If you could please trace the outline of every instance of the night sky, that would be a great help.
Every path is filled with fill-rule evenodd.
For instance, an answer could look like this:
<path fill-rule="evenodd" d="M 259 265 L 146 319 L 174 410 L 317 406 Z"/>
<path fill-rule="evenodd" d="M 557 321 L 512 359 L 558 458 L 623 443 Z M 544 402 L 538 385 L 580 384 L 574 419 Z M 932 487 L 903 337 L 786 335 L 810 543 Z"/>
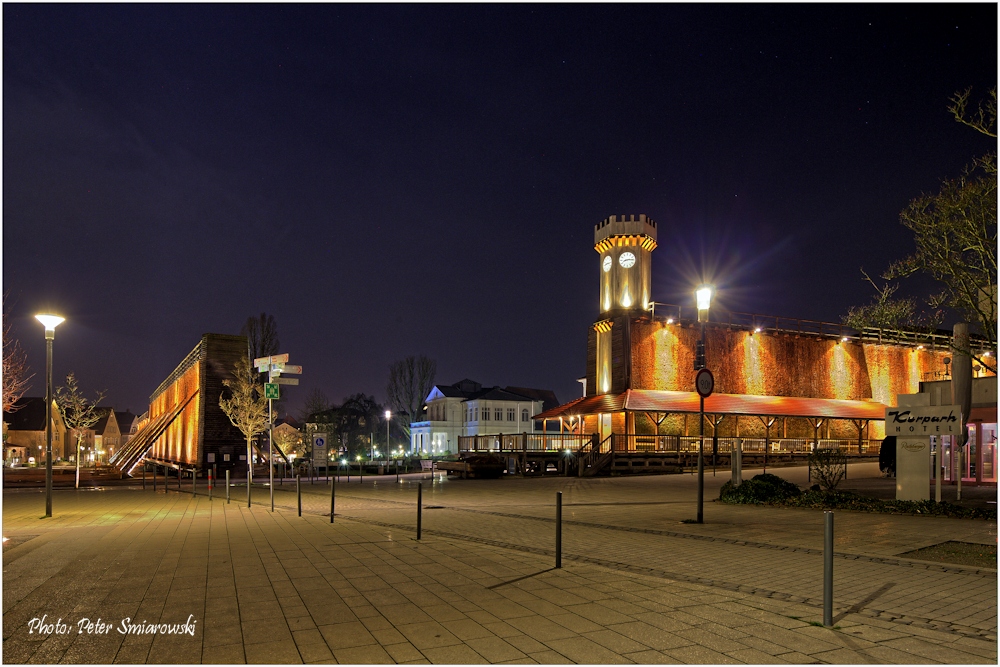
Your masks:
<path fill-rule="evenodd" d="M 150 394 L 206 332 L 236 334 L 249 314 L 274 314 L 283 351 L 304 368 L 301 386 L 286 391 L 293 414 L 314 386 L 336 401 L 361 390 L 384 400 L 388 365 L 409 354 L 424 354 L 438 361 L 438 384 L 461 380 L 553 389 L 562 402 L 579 396 L 588 327 L 598 315 L 599 256 L 593 250 L 593 225 L 611 214 L 647 214 L 658 222 L 659 246 L 653 255 L 653 299 L 691 306 L 693 286 L 706 277 L 718 285 L 717 309 L 837 322 L 850 306 L 871 300 L 858 267 L 877 273 L 913 248 L 897 216 L 909 201 L 996 144 L 955 122 L 946 110 L 949 96 L 970 86 L 983 97 L 997 80 L 997 5 L 589 5 L 437 6 L 415 5 L 6 5 L 3 11 L 3 288 L 14 334 L 26 348 L 35 378 L 31 396 L 44 394 L 44 332 L 32 314 L 50 309 L 68 317 L 55 333 L 55 383 L 74 370 L 85 392 L 108 389 L 107 405 L 141 414 Z"/>

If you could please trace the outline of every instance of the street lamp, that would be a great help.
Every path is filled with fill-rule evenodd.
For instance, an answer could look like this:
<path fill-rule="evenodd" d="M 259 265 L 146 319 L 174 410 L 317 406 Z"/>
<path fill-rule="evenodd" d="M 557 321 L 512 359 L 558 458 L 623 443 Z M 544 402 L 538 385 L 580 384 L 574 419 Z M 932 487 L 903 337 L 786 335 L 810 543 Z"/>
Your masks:
<path fill-rule="evenodd" d="M 696 388 L 699 394 L 700 402 L 699 438 L 698 461 L 697 465 L 698 483 L 697 514 L 696 523 L 703 524 L 704 484 L 704 421 L 705 417 L 704 404 L 705 397 L 711 394 L 714 382 L 711 372 L 706 368 L 705 357 L 705 329 L 704 324 L 709 320 L 709 311 L 715 287 L 705 283 L 696 289 L 695 294 L 700 330 L 700 339 L 697 344 L 697 349 L 695 365 L 696 374 Z"/>
<path fill-rule="evenodd" d="M 51 412 L 52 396 L 52 348 L 56 326 L 63 322 L 64 318 L 56 315 L 48 314 L 37 314 L 36 319 L 44 325 L 46 346 L 46 474 L 45 478 L 46 494 L 46 506 L 45 517 L 52 517 L 52 416 Z"/>
<path fill-rule="evenodd" d="M 385 414 L 387 434 L 386 447 L 387 456 L 388 458 L 388 453 L 390 449 L 389 440 L 389 431 L 391 415 L 391 411 L 386 409 Z"/>

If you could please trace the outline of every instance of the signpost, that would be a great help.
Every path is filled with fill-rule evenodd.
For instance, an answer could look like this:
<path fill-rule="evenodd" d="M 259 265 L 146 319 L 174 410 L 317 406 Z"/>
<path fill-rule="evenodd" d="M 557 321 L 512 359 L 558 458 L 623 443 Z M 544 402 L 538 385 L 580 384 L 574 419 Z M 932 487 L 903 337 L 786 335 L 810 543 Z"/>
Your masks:
<path fill-rule="evenodd" d="M 286 378 L 279 377 L 281 373 L 302 374 L 302 366 L 288 365 L 289 353 L 253 359 L 254 365 L 260 372 L 268 372 L 268 381 L 264 385 L 264 395 L 268 402 L 269 440 L 268 462 L 269 468 L 269 480 L 271 511 L 274 512 L 273 465 L 273 453 L 274 449 L 273 438 L 274 421 L 273 416 L 273 400 L 280 400 L 280 390 L 279 385 L 298 385 L 298 379 Z M 249 480 L 252 480 L 252 462 L 250 462 L 250 477 L 248 481 L 248 499 L 249 497 Z"/>
<path fill-rule="evenodd" d="M 930 437 L 936 435 L 939 458 L 936 464 L 935 479 L 940 490 L 940 454 L 943 450 L 942 435 L 958 436 L 962 433 L 962 419 L 961 406 L 955 405 L 944 406 L 896 407 L 886 408 L 885 431 L 887 436 L 896 436 L 896 500 L 930 500 L 928 474 L 930 462 Z"/>
<path fill-rule="evenodd" d="M 313 463 L 313 467 L 315 468 L 317 457 L 314 455 L 318 452 L 322 455 L 327 453 L 327 433 L 314 433 L 312 436 L 312 449 L 311 451 Z M 324 467 L 325 471 L 328 467 L 328 454 L 327 456 L 327 463 Z"/>

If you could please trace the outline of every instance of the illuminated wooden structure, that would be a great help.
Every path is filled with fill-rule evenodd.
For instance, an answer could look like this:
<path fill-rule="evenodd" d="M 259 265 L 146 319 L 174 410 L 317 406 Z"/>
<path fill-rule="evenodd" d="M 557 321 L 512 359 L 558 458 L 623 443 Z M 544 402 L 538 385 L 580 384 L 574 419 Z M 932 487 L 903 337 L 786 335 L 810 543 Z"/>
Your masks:
<path fill-rule="evenodd" d="M 203 470 L 215 466 L 220 473 L 225 470 L 246 471 L 246 440 L 240 431 L 234 427 L 219 406 L 224 380 L 231 378 L 235 363 L 248 354 L 246 337 L 218 334 L 204 334 L 201 340 L 151 395 L 149 408 L 139 429 L 110 462 L 128 475 L 145 459 L 157 465 L 181 469 Z"/>
<path fill-rule="evenodd" d="M 877 332 L 857 332 L 836 324 L 730 313 L 712 313 L 706 326 L 706 360 L 715 377 L 715 394 L 705 401 L 707 452 L 726 454 L 737 437 L 744 441 L 744 450 L 804 455 L 817 445 L 836 444 L 852 454 L 875 455 L 884 431 L 884 408 L 896 404 L 897 394 L 919 392 L 920 383 L 945 369 L 944 359 L 948 354 L 947 337 L 900 334 L 890 341 Z M 595 250 L 599 253 L 600 313 L 588 332 L 585 396 L 536 415 L 533 419 L 558 420 L 583 444 L 571 447 L 580 470 L 599 468 L 617 452 L 673 452 L 678 460 L 696 449 L 700 403 L 694 389 L 696 345 L 700 332 L 694 308 L 685 314 L 680 307 L 657 303 L 654 317 L 650 294 L 651 256 L 656 247 L 656 223 L 644 215 L 611 216 L 595 226 Z"/>

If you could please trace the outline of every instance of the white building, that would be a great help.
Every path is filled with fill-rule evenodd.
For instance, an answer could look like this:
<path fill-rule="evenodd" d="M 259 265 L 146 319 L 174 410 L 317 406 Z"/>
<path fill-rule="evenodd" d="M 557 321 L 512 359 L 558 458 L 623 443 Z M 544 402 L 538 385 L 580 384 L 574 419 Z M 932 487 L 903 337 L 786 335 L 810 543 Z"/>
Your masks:
<path fill-rule="evenodd" d="M 411 451 L 435 455 L 456 451 L 459 436 L 511 433 L 542 433 L 542 424 L 533 420 L 533 416 L 559 404 L 553 391 L 516 387 L 496 387 L 484 388 L 478 383 L 467 379 L 452 385 L 435 385 L 426 398 L 424 410 L 425 420 L 411 423 Z"/>

